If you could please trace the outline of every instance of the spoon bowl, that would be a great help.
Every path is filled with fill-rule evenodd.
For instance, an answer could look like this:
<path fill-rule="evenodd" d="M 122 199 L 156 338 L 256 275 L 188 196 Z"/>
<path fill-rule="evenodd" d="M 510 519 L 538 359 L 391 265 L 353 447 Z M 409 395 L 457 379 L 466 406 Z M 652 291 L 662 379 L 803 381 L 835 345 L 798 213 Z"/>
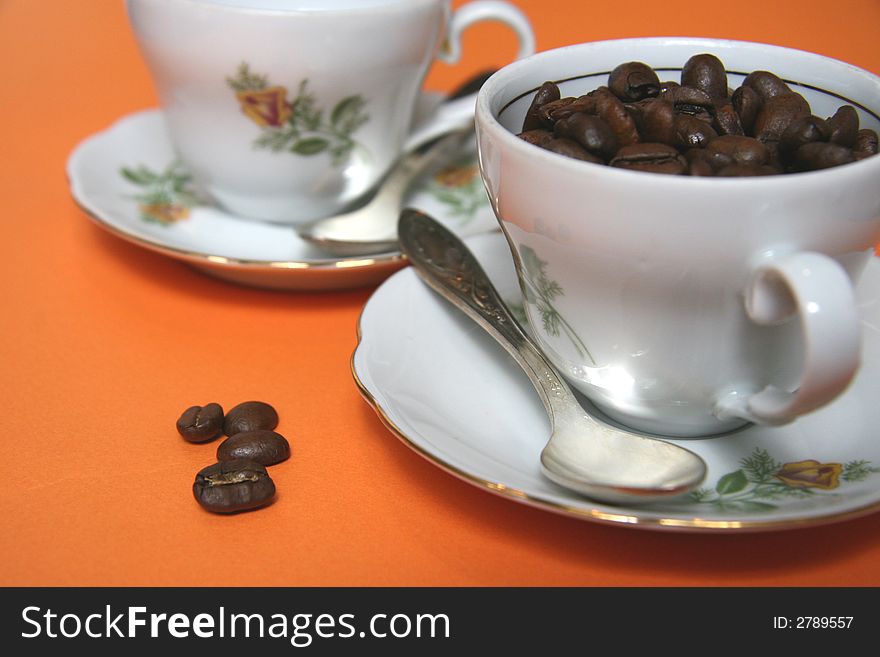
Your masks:
<path fill-rule="evenodd" d="M 568 385 L 554 369 L 512 316 L 482 268 L 461 240 L 429 215 L 407 208 L 399 215 L 398 234 L 400 247 L 423 280 L 443 297 L 461 310 L 497 340 L 523 369 L 535 387 L 548 413 L 552 433 L 541 454 L 541 470 L 552 481 L 593 499 L 613 504 L 645 503 L 680 495 L 697 487 L 705 478 L 707 469 L 703 460 L 691 451 L 656 437 L 613 427 L 590 415 L 579 403 Z"/>
<path fill-rule="evenodd" d="M 473 137 L 473 122 L 472 117 L 463 122 L 451 123 L 399 159 L 381 182 L 375 193 L 367 203 L 351 211 L 303 224 L 296 229 L 299 237 L 331 255 L 344 257 L 388 252 L 397 248 L 397 220 L 404 196 L 414 181 L 432 165 L 451 159 L 458 154 L 465 140 Z"/>

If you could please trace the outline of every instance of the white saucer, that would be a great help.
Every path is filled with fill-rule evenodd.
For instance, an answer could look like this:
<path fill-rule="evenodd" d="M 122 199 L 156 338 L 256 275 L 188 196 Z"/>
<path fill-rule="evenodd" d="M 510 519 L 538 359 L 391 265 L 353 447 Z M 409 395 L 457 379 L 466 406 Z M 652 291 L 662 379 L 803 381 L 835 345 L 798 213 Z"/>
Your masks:
<path fill-rule="evenodd" d="M 352 373 L 362 393 L 385 423 L 404 443 L 436 465 L 470 483 L 519 502 L 583 519 L 660 530 L 713 531 L 753 531 L 792 528 L 847 519 L 880 510 L 880 402 L 880 259 L 873 258 L 858 289 L 863 319 L 863 366 L 849 389 L 836 402 L 787 426 L 774 428 L 754 426 L 719 438 L 677 441 L 703 456 L 710 470 L 699 499 L 693 495 L 649 506 L 618 507 L 596 503 L 563 489 L 541 475 L 538 457 L 550 430 L 544 410 L 529 381 L 504 350 L 466 317 L 422 283 L 411 268 L 399 272 L 381 285 L 366 304 L 359 322 L 360 341 L 352 360 Z M 474 236 L 467 240 L 505 299 L 515 308 L 521 300 L 506 242 L 500 234 Z"/>
<path fill-rule="evenodd" d="M 170 169 L 176 160 L 161 110 L 149 110 L 126 116 L 106 130 L 89 137 L 76 147 L 68 160 L 67 171 L 73 198 L 98 225 L 133 243 L 183 261 L 213 276 L 238 283 L 279 289 L 302 290 L 340 289 L 377 283 L 406 263 L 399 251 L 364 257 L 331 258 L 300 239 L 292 227 L 242 219 L 189 196 L 190 187 L 185 181 L 174 190 L 175 175 L 183 169 Z M 460 235 L 470 235 L 498 228 L 478 173 L 474 142 L 451 167 L 431 171 L 414 186 L 404 204 L 426 211 Z M 428 107 L 438 99 L 424 93 L 421 106 Z M 155 174 L 171 173 L 156 182 Z M 131 173 L 128 178 L 122 173 L 125 168 Z"/>

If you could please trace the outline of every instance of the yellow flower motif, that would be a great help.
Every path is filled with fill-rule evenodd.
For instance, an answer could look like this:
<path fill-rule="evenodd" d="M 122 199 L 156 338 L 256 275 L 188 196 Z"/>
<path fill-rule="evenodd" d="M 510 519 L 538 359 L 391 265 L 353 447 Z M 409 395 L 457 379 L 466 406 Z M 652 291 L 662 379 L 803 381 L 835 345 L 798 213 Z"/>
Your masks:
<path fill-rule="evenodd" d="M 241 106 L 243 113 L 260 126 L 280 127 L 289 119 L 292 113 L 292 106 L 286 101 L 287 89 L 282 86 L 274 86 L 259 90 L 242 90 L 236 92 L 236 96 Z"/>
<path fill-rule="evenodd" d="M 839 477 L 842 471 L 842 465 L 838 463 L 830 463 L 824 464 L 812 459 L 797 462 L 785 463 L 774 476 L 787 485 L 796 488 L 816 488 L 826 490 L 837 488 L 839 484 Z"/>
<path fill-rule="evenodd" d="M 163 224 L 170 224 L 188 218 L 190 213 L 190 209 L 183 205 L 171 203 L 156 203 L 154 204 L 141 204 L 140 209 L 143 216 Z"/>
<path fill-rule="evenodd" d="M 448 188 L 457 188 L 466 186 L 474 180 L 478 173 L 478 168 L 476 164 L 449 167 L 440 171 L 434 176 L 434 180 L 441 185 Z"/>

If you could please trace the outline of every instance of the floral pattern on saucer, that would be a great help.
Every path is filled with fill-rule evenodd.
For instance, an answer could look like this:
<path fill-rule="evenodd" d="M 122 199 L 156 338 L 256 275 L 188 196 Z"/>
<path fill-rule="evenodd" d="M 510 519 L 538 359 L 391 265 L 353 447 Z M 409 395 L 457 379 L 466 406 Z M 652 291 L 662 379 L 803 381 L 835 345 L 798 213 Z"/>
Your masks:
<path fill-rule="evenodd" d="M 184 262 L 215 277 L 248 286 L 286 290 L 335 290 L 376 284 L 407 263 L 398 250 L 364 257 L 332 257 L 300 239 L 292 226 L 250 220 L 229 213 L 211 201 L 177 159 L 162 110 L 150 110 L 133 113 L 79 143 L 68 160 L 67 173 L 73 198 L 99 227 L 134 244 Z M 429 213 L 461 236 L 497 231 L 498 226 L 489 203 L 482 204 L 471 216 L 453 213 L 451 205 L 438 201 L 429 188 L 439 166 L 411 187 L 403 204 Z M 422 94 L 417 117 L 428 116 L 442 99 L 438 94 Z M 454 162 L 476 162 L 476 137 L 456 154 Z"/>
<path fill-rule="evenodd" d="M 489 199 L 481 180 L 477 160 L 473 157 L 469 157 L 442 169 L 433 176 L 428 189 L 435 199 L 446 205 L 451 215 L 458 217 L 465 223 L 471 220 L 481 208 L 489 207 Z"/>
<path fill-rule="evenodd" d="M 813 459 L 783 463 L 775 459 L 766 449 L 756 448 L 749 456 L 741 459 L 739 468 L 720 477 L 715 485 L 714 489 L 702 488 L 691 493 L 691 502 L 698 504 L 710 504 L 718 510 L 765 512 L 777 510 L 782 500 L 809 498 L 840 487 L 842 482 L 851 483 L 863 481 L 872 475 L 880 473 L 880 469 L 867 460 L 853 460 L 846 463 L 822 463 Z"/>
<path fill-rule="evenodd" d="M 199 202 L 199 197 L 192 188 L 191 183 L 192 178 L 178 162 L 174 162 L 158 173 L 146 165 L 140 164 L 134 167 L 122 167 L 119 172 L 127 181 L 143 190 L 131 197 L 138 202 L 141 220 L 166 226 L 188 218 L 190 214 L 190 209 Z"/>

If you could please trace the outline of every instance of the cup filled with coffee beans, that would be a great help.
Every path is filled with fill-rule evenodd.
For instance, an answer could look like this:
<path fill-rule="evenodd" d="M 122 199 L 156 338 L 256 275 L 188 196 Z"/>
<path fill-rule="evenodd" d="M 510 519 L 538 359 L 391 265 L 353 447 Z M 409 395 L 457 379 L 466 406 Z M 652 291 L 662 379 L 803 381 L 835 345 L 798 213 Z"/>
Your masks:
<path fill-rule="evenodd" d="M 615 420 L 639 430 L 680 437 L 716 436 L 750 422 L 783 425 L 834 400 L 856 375 L 860 361 L 860 318 L 853 290 L 880 240 L 880 78 L 867 71 L 817 54 L 763 44 L 714 39 L 642 38 L 589 43 L 543 52 L 502 68 L 481 88 L 476 113 L 481 172 L 500 225 L 506 234 L 520 281 L 529 326 L 548 358 L 577 389 Z"/>

